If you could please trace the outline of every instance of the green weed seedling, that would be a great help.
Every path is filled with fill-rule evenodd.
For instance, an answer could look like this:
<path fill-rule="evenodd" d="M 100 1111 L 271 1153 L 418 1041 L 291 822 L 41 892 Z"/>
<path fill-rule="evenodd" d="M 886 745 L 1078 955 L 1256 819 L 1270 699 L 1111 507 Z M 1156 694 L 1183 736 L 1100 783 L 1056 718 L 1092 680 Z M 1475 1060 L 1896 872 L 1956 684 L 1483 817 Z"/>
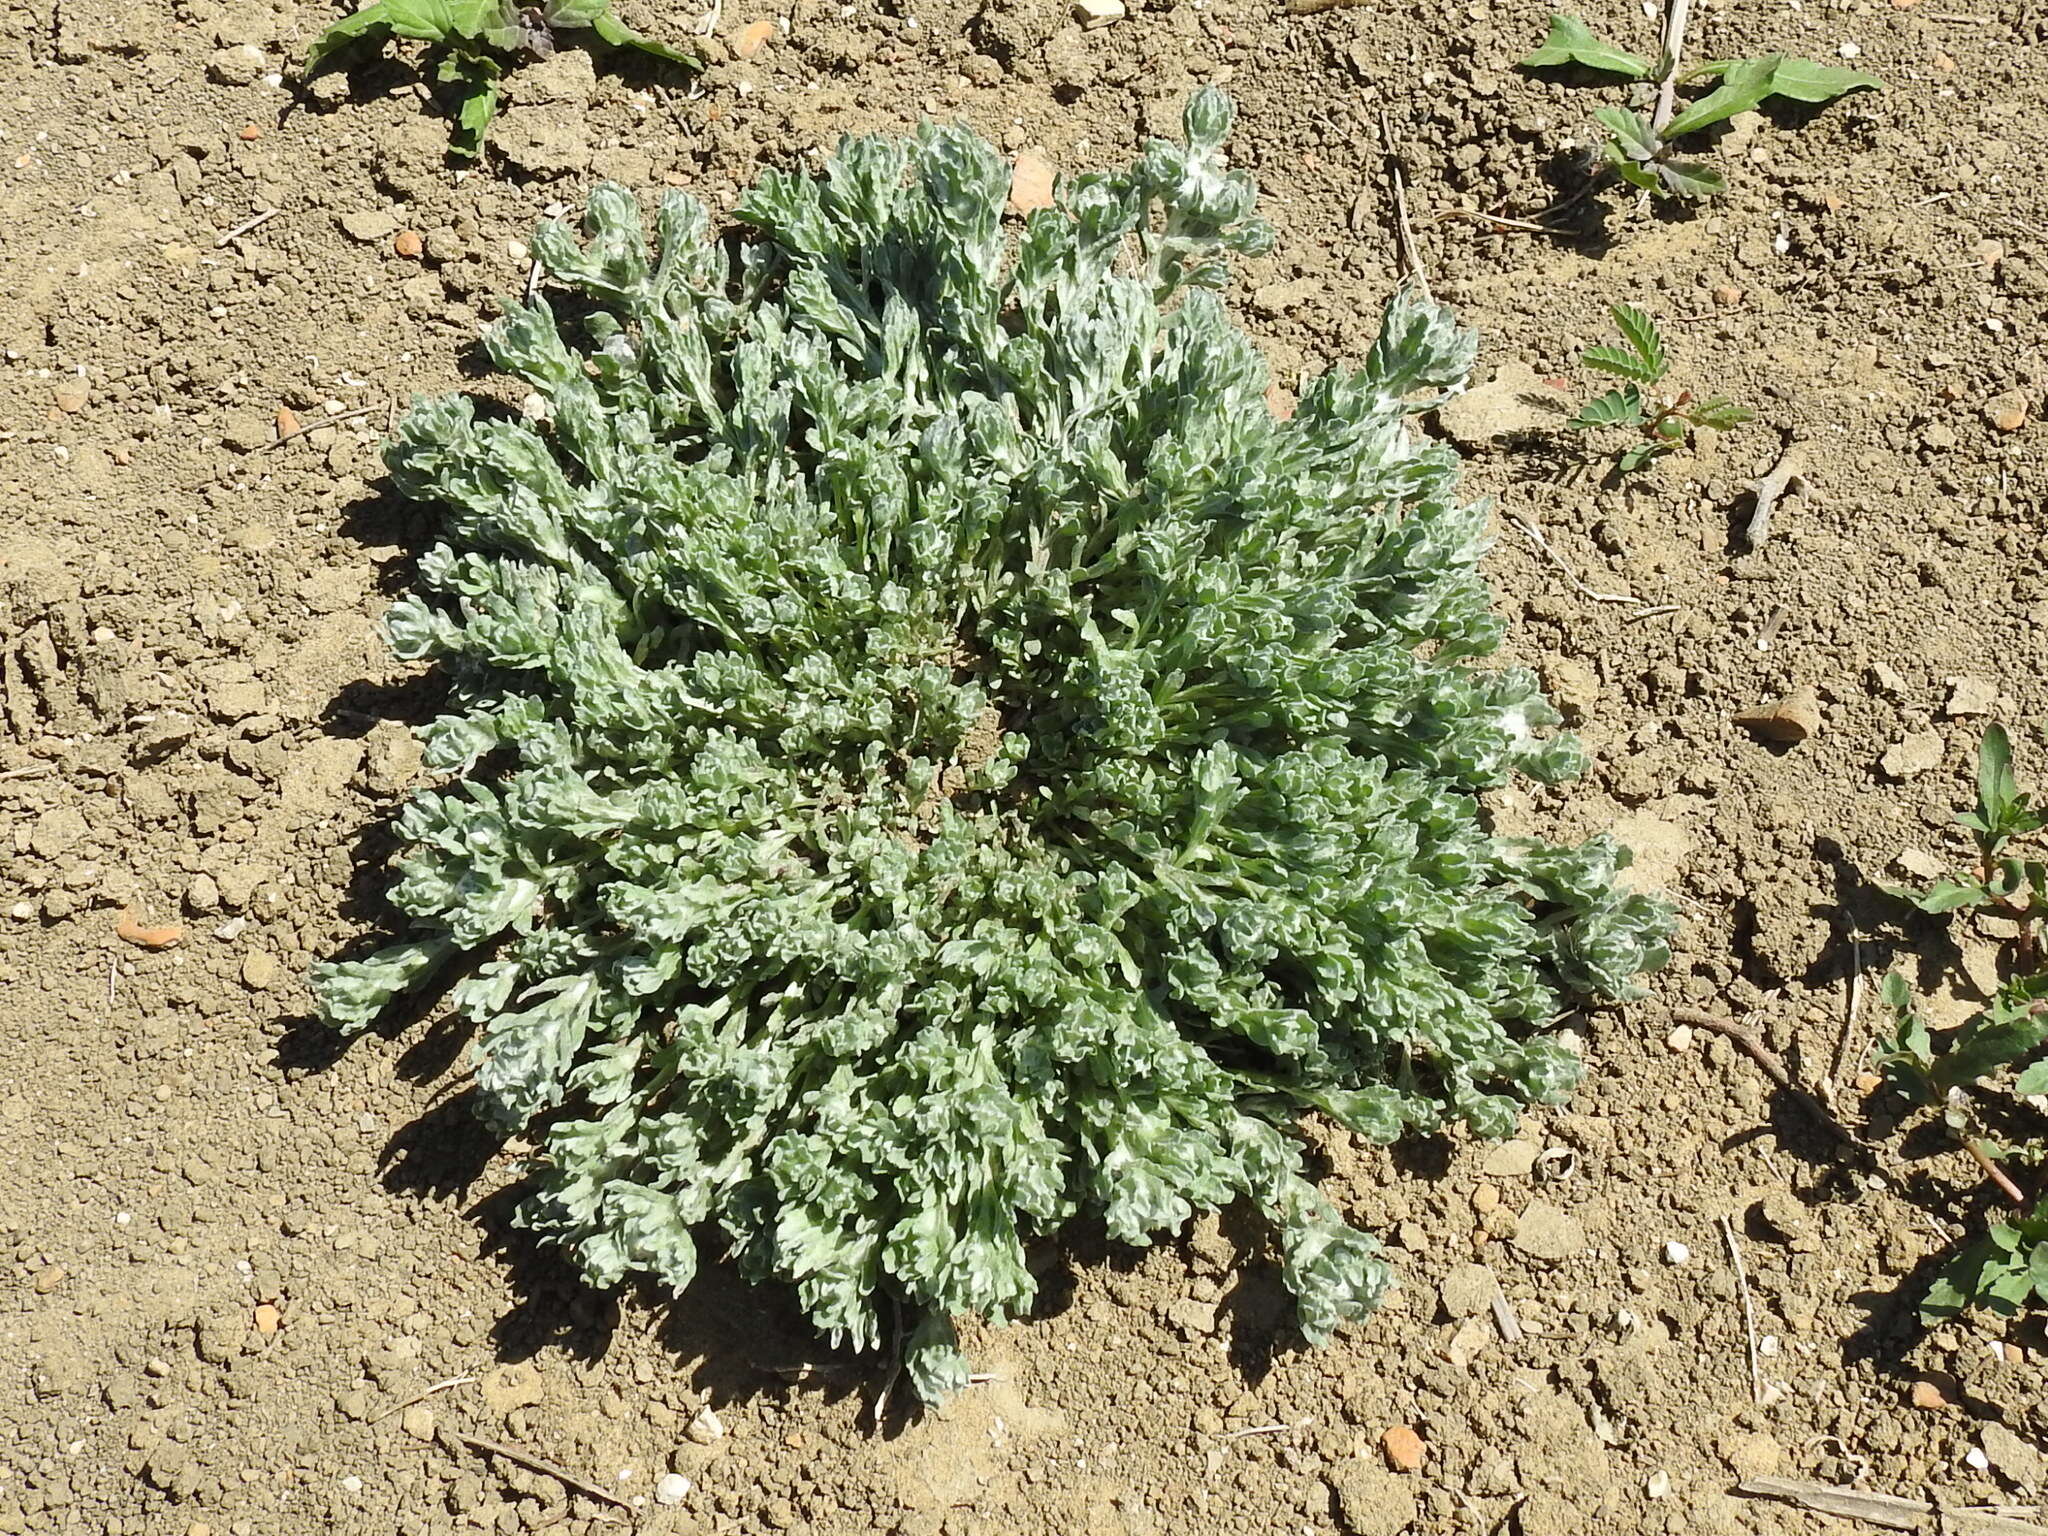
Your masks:
<path fill-rule="evenodd" d="M 1720 395 L 1696 402 L 1690 390 L 1667 396 L 1657 390 L 1669 372 L 1669 360 L 1657 323 L 1647 312 L 1627 305 L 1613 305 L 1609 309 L 1625 345 L 1588 347 L 1580 358 L 1585 367 L 1622 379 L 1623 383 L 1588 401 L 1566 424 L 1582 432 L 1605 428 L 1633 429 L 1639 436 L 1615 455 L 1616 468 L 1632 474 L 1689 441 L 1695 429 L 1725 431 L 1754 418 L 1750 410 Z"/>
<path fill-rule="evenodd" d="M 305 62 L 309 78 L 335 63 L 351 46 L 399 38 L 426 43 L 426 76 L 449 95 L 454 107 L 453 153 L 468 159 L 476 156 L 495 113 L 508 58 L 553 56 L 557 32 L 589 30 L 608 45 L 631 48 L 671 62 L 697 68 L 700 61 L 626 27 L 612 12 L 610 0 L 558 0 L 522 9 L 505 0 L 380 0 L 331 25 L 314 43 Z"/>
<path fill-rule="evenodd" d="M 2048 917 L 2048 862 L 2014 853 L 2014 843 L 2048 825 L 2032 794 L 2018 789 L 2006 730 L 1994 723 L 1986 730 L 1979 752 L 1976 806 L 1956 819 L 1973 834 L 1978 856 L 1973 870 L 1937 880 L 1926 888 L 1891 891 L 1929 915 L 1976 911 L 1998 920 L 2010 938 L 2002 982 L 1988 1004 L 1951 1032 L 1931 1031 L 1902 975 L 1888 975 L 1881 995 L 1894 1023 L 1891 1036 L 1881 1044 L 1880 1061 L 1891 1081 L 1917 1103 L 1939 1112 L 1944 1124 L 2017 1210 L 1948 1263 L 1923 1300 L 1920 1315 L 1932 1323 L 1977 1305 L 2009 1313 L 2048 1296 L 2048 1199 L 2030 1199 L 2005 1166 L 2034 1169 L 2048 1159 L 2048 1142 L 1993 1129 L 2040 1118 L 2039 1101 L 2048 1087 L 2048 966 L 2043 965 L 2042 932 Z"/>
<path fill-rule="evenodd" d="M 1714 80 L 1714 90 L 1678 108 L 1661 124 L 1638 109 L 1648 103 L 1648 90 L 1635 105 L 1603 107 L 1593 113 L 1604 132 L 1601 152 L 1608 166 L 1630 184 L 1660 196 L 1699 198 L 1723 191 L 1726 183 L 1716 167 L 1672 157 L 1673 144 L 1774 98 L 1819 105 L 1859 89 L 1882 89 L 1882 82 L 1866 73 L 1773 54 L 1755 58 L 1702 63 L 1676 75 L 1679 86 Z M 1672 74 L 1675 62 L 1668 56 L 1652 60 L 1625 51 L 1597 37 L 1580 17 L 1553 13 L 1545 44 L 1517 65 L 1524 70 L 1576 66 L 1650 88 Z"/>

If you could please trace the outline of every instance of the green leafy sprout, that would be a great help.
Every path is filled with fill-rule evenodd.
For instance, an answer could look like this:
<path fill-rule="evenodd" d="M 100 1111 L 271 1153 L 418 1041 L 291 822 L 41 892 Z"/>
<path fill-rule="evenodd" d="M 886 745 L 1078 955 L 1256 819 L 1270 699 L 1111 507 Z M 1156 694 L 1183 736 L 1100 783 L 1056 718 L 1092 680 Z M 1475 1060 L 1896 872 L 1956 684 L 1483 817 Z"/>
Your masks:
<path fill-rule="evenodd" d="M 1606 165 L 1630 184 L 1661 197 L 1701 198 L 1726 189 L 1721 172 L 1708 164 L 1673 158 L 1674 143 L 1776 98 L 1821 105 L 1857 89 L 1882 89 L 1882 81 L 1866 73 L 1773 54 L 1756 58 L 1707 62 L 1679 72 L 1678 83 L 1716 82 L 1712 91 L 1677 109 L 1661 127 L 1640 110 L 1648 104 L 1648 87 L 1663 79 L 1674 67 L 1671 58 L 1646 59 L 1602 40 L 1576 15 L 1553 13 L 1544 45 L 1518 63 L 1524 70 L 1573 66 L 1630 81 L 1643 89 L 1643 99 L 1630 106 L 1601 107 L 1592 114 L 1603 130 L 1602 153 Z"/>
<path fill-rule="evenodd" d="M 1721 395 L 1696 401 L 1689 390 L 1667 395 L 1656 390 L 1671 370 L 1667 350 L 1655 319 L 1643 310 L 1625 305 L 1612 305 L 1609 310 L 1624 344 L 1592 346 L 1581 352 L 1582 365 L 1625 382 L 1586 402 L 1565 424 L 1582 432 L 1615 427 L 1634 430 L 1637 439 L 1615 452 L 1615 465 L 1623 474 L 1636 472 L 1690 441 L 1695 429 L 1725 431 L 1753 419 L 1753 412 Z"/>
<path fill-rule="evenodd" d="M 314 974 L 325 1016 L 357 1031 L 407 989 L 438 988 L 476 1025 L 480 1107 L 538 1142 L 525 1223 L 568 1248 L 596 1285 L 644 1274 L 679 1292 L 708 1248 L 754 1279 L 790 1283 L 820 1330 L 863 1351 L 900 1332 L 908 1379 L 929 1400 L 966 1380 L 952 1319 L 1018 1317 L 1037 1292 L 1027 1250 L 1081 1217 L 1136 1245 L 1241 1199 L 1265 1214 L 1309 1340 L 1368 1310 L 1392 1283 L 1385 1260 L 1304 1173 L 1296 1125 L 1310 1110 L 1375 1143 L 1458 1125 L 1505 1136 L 1523 1104 L 1561 1102 L 1582 1066 L 1556 1025 L 1574 996 L 1627 996 L 1666 956 L 1667 909 L 1616 881 L 1629 855 L 1603 838 L 1567 847 L 1491 834 L 1477 794 L 1518 772 L 1557 781 L 1581 762 L 1528 673 L 1480 665 L 1503 636 L 1480 573 L 1486 511 L 1456 498 L 1458 458 L 1409 428 L 1466 375 L 1477 342 L 1423 295 L 1399 291 L 1364 366 L 1315 380 L 1285 423 L 1266 407 L 1267 367 L 1216 296 L 1231 256 L 1271 247 L 1250 180 L 1224 163 L 1229 100 L 1205 89 L 1186 105 L 1186 145 L 1151 140 L 1129 168 L 1063 181 L 1056 205 L 1006 229 L 1007 167 L 993 147 L 958 127 L 844 142 L 817 179 L 769 170 L 736 208 L 744 238 L 728 242 L 688 195 L 663 199 L 652 245 L 632 195 L 600 186 L 577 235 L 548 222 L 533 249 L 580 319 L 565 331 L 548 300 L 508 303 L 488 350 L 547 407 L 514 419 L 458 396 L 417 403 L 387 455 L 399 491 L 441 512 L 446 533 L 386 622 L 399 656 L 442 663 L 452 704 L 422 735 L 440 785 L 417 792 L 398 818 L 400 942 Z"/>
<path fill-rule="evenodd" d="M 331 25 L 311 46 L 305 67 L 308 78 L 336 64 L 356 45 L 404 39 L 425 43 L 429 78 L 446 92 L 453 105 L 454 127 L 450 149 L 463 158 L 477 157 L 496 110 L 508 55 L 547 58 L 555 52 L 557 32 L 587 30 L 612 47 L 629 47 L 658 58 L 695 68 L 700 61 L 626 27 L 613 13 L 610 0 L 549 0 L 543 5 L 520 8 L 510 0 L 379 0 Z"/>
<path fill-rule="evenodd" d="M 2039 1120 L 2048 1085 L 2048 967 L 2041 940 L 2048 917 L 2048 861 L 2015 853 L 2012 844 L 2048 824 L 2032 793 L 2018 788 L 2008 733 L 1996 723 L 1987 727 L 1979 748 L 1976 805 L 1956 817 L 1976 842 L 1977 860 L 1972 871 L 1938 879 L 1924 889 L 1895 889 L 1890 893 L 1933 915 L 1976 910 L 2010 924 L 2010 947 L 2000 983 L 1987 1004 L 1951 1032 L 1932 1031 L 1915 1004 L 1909 984 L 1897 972 L 1886 977 L 1882 996 L 1894 1026 L 1878 1057 L 1892 1082 L 1913 1102 L 1935 1108 L 1951 1134 L 2022 1212 L 1961 1252 L 1937 1278 L 1921 1306 L 1923 1318 L 1936 1322 L 1978 1304 L 2009 1313 L 2032 1300 L 2048 1301 L 2048 1197 L 2029 1202 L 2002 1165 L 2037 1168 L 2048 1159 L 2048 1142 L 1996 1135 L 1984 1125 L 1986 1106 L 1997 1105 L 2004 1125 L 2014 1114 Z"/>

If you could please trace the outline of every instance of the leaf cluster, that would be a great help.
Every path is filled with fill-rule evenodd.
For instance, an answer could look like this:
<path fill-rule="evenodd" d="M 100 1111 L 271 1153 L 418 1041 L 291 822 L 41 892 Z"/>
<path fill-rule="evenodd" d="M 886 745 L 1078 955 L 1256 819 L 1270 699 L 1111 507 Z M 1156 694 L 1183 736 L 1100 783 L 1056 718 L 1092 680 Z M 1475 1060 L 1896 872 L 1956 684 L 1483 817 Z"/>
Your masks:
<path fill-rule="evenodd" d="M 1616 304 L 1609 309 L 1624 345 L 1588 347 L 1581 354 L 1581 363 L 1594 371 L 1621 378 L 1626 382 L 1587 401 L 1565 425 L 1583 431 L 1612 427 L 1634 429 L 1639 438 L 1616 452 L 1615 464 L 1624 473 L 1636 472 L 1689 440 L 1695 429 L 1725 431 L 1753 419 L 1753 412 L 1721 395 L 1696 402 L 1688 391 L 1669 397 L 1655 391 L 1671 370 L 1668 355 L 1656 320 L 1642 309 Z"/>
<path fill-rule="evenodd" d="M 1755 58 L 1707 62 L 1683 71 L 1680 83 L 1715 81 L 1714 89 L 1676 111 L 1660 129 L 1635 107 L 1613 106 L 1596 109 L 1593 116 L 1605 131 L 1601 148 L 1607 164 L 1628 183 L 1658 195 L 1697 198 L 1719 193 L 1726 187 L 1721 173 L 1710 165 L 1671 158 L 1674 143 L 1776 98 L 1818 105 L 1859 89 L 1882 89 L 1882 82 L 1867 73 L 1773 54 Z M 1580 17 L 1553 12 L 1544 45 L 1520 62 L 1518 67 L 1532 69 L 1574 66 L 1642 85 L 1662 79 L 1673 67 L 1670 58 L 1645 59 L 1600 39 Z"/>
<path fill-rule="evenodd" d="M 1993 1136 L 1982 1125 L 1986 1104 L 2029 1115 L 2028 1103 L 2048 1094 L 2048 966 L 2043 966 L 2042 929 L 2048 918 L 2048 862 L 2012 853 L 2011 843 L 2048 825 L 2032 794 L 2017 785 L 2008 733 L 1996 723 L 1987 727 L 1979 749 L 1975 805 L 1956 819 L 1971 832 L 1978 856 L 1975 869 L 1940 878 L 1925 888 L 1891 890 L 1924 913 L 1943 915 L 1975 910 L 2004 919 L 2013 933 L 2003 979 L 1988 1003 L 1952 1031 L 1935 1033 L 1921 1014 L 1903 975 L 1887 975 L 1881 996 L 1892 1019 L 1891 1035 L 1880 1042 L 1879 1060 L 1896 1086 L 1917 1102 L 1937 1107 L 1947 1130 L 1985 1162 L 2037 1166 L 2048 1160 L 2048 1141 Z M 1935 1320 L 1977 1303 L 2011 1308 L 2033 1296 L 2048 1297 L 2048 1202 L 2037 1201 L 2032 1214 L 1995 1227 L 1948 1266 L 1923 1303 L 1923 1316 Z"/>
<path fill-rule="evenodd" d="M 556 50 L 557 33 L 589 30 L 609 46 L 632 48 L 655 57 L 695 68 L 700 61 L 627 27 L 614 14 L 610 0 L 552 0 L 522 9 L 511 0 L 373 0 L 372 4 L 332 24 L 313 43 L 304 66 L 309 77 L 333 65 L 355 46 L 404 39 L 425 43 L 429 78 L 450 97 L 454 120 L 451 150 L 464 158 L 476 157 L 496 110 L 508 56 L 550 57 Z"/>
<path fill-rule="evenodd" d="M 1085 1216 L 1137 1244 L 1239 1199 L 1265 1213 L 1310 1340 L 1374 1304 L 1391 1282 L 1385 1261 L 1304 1174 L 1294 1126 L 1311 1109 L 1376 1142 L 1457 1125 L 1505 1135 L 1524 1103 L 1562 1100 L 1581 1064 L 1549 1027 L 1571 994 L 1624 995 L 1665 956 L 1665 909 L 1616 883 L 1628 854 L 1604 839 L 1567 847 L 1492 835 L 1476 795 L 1517 771 L 1556 780 L 1579 761 L 1529 674 L 1481 665 L 1503 633 L 1478 570 L 1486 512 L 1457 498 L 1458 459 L 1408 427 L 1468 371 L 1475 341 L 1426 297 L 1398 293 L 1364 367 L 1316 380 L 1284 423 L 1266 407 L 1267 368 L 1217 297 L 1231 255 L 1270 248 L 1250 181 L 1223 161 L 1228 100 L 1205 89 L 1186 106 L 1186 145 L 1153 140 L 1127 169 L 1076 177 L 1014 234 L 1004 224 L 1007 166 L 989 144 L 955 127 L 845 142 L 816 179 L 770 170 L 739 204 L 740 237 L 723 239 L 697 201 L 672 192 L 648 229 L 626 190 L 599 187 L 578 235 L 547 223 L 533 249 L 580 319 L 514 302 L 487 338 L 495 362 L 545 401 L 544 423 L 483 413 L 466 397 L 418 404 L 388 455 L 397 488 L 446 520 L 386 627 L 398 654 L 445 668 L 451 709 L 423 731 L 427 763 L 446 777 L 399 815 L 401 940 L 315 974 L 326 1016 L 359 1030 L 405 989 L 441 986 L 479 1029 L 477 1087 L 489 1115 L 536 1138 L 538 1187 L 523 1216 L 605 1286 L 637 1273 L 681 1289 L 707 1246 L 753 1277 L 790 1283 L 821 1330 L 865 1350 L 901 1311 L 909 1377 L 928 1399 L 965 1379 L 951 1318 L 1018 1316 L 1037 1291 L 1025 1245 Z"/>

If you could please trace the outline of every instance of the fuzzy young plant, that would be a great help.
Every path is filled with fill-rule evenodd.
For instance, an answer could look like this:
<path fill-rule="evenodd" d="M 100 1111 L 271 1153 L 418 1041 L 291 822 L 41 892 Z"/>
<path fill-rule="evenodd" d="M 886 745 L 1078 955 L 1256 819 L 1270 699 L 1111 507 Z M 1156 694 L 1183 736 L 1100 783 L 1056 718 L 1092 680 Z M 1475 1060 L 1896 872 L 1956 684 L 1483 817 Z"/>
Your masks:
<path fill-rule="evenodd" d="M 1668 392 L 1659 390 L 1671 367 L 1660 329 L 1648 313 L 1628 305 L 1614 305 L 1609 308 L 1624 345 L 1588 347 L 1581 355 L 1582 366 L 1626 381 L 1587 402 L 1565 425 L 1583 431 L 1619 428 L 1633 433 L 1633 440 L 1614 452 L 1614 465 L 1623 474 L 1636 472 L 1690 441 L 1696 430 L 1725 431 L 1753 419 L 1753 412 L 1720 395 L 1696 401 L 1690 391 Z"/>
<path fill-rule="evenodd" d="M 1721 192 L 1726 186 L 1719 169 L 1702 162 L 1676 158 L 1675 143 L 1775 99 L 1819 106 L 1855 90 L 1882 89 L 1882 82 L 1868 73 L 1773 54 L 1749 59 L 1712 61 L 1679 71 L 1673 58 L 1648 59 L 1601 40 L 1579 16 L 1553 12 L 1544 45 L 1518 63 L 1522 69 L 1576 68 L 1629 81 L 1642 95 L 1633 105 L 1601 107 L 1592 114 L 1603 130 L 1601 148 L 1606 167 L 1630 184 L 1661 197 L 1700 198 Z M 1679 85 L 1712 81 L 1715 87 L 1695 100 L 1679 106 L 1671 87 L 1663 90 L 1659 109 L 1646 118 L 1642 110 L 1668 75 Z"/>
<path fill-rule="evenodd" d="M 508 59 L 552 57 L 559 33 L 587 30 L 608 45 L 635 49 L 661 59 L 695 68 L 702 62 L 628 28 L 613 12 L 611 0 L 554 0 L 521 9 L 510 0 L 375 0 L 369 5 L 330 25 L 311 45 L 305 67 L 308 78 L 334 66 L 357 46 L 403 38 L 424 44 L 428 78 L 451 105 L 454 121 L 451 152 L 466 159 L 476 157 L 495 113 Z"/>
<path fill-rule="evenodd" d="M 1627 855 L 1604 839 L 1567 847 L 1492 835 L 1476 796 L 1518 771 L 1555 781 L 1579 764 L 1530 675 L 1481 665 L 1503 634 L 1478 571 L 1485 511 L 1456 499 L 1457 459 L 1408 428 L 1467 372 L 1475 341 L 1427 298 L 1399 293 L 1364 367 L 1319 378 L 1284 423 L 1266 407 L 1267 368 L 1217 297 L 1231 255 L 1270 247 L 1249 180 L 1223 163 L 1230 104 L 1206 89 L 1186 107 L 1186 146 L 1153 140 L 1127 169 L 1076 177 L 1016 231 L 1005 228 L 1006 164 L 961 128 L 845 142 L 816 178 L 770 170 L 740 201 L 733 240 L 687 195 L 662 201 L 652 243 L 628 192 L 599 187 L 578 235 L 544 224 L 533 246 L 577 320 L 513 302 L 488 338 L 493 359 L 539 398 L 520 420 L 454 397 L 417 404 L 388 457 L 399 490 L 442 514 L 446 533 L 387 622 L 399 656 L 442 663 L 454 698 L 423 739 L 443 786 L 419 791 L 400 816 L 402 942 L 316 974 L 326 1015 L 360 1030 L 403 990 L 442 986 L 479 1029 L 477 1088 L 488 1115 L 538 1142 L 527 1225 L 567 1246 L 597 1285 L 641 1273 L 680 1290 L 708 1252 L 793 1286 L 819 1329 L 860 1350 L 901 1338 L 909 1379 L 930 1400 L 966 1379 L 951 1320 L 1018 1316 L 1037 1290 L 1026 1247 L 1082 1217 L 1140 1245 L 1240 1199 L 1268 1217 L 1304 1335 L 1320 1341 L 1388 1289 L 1388 1265 L 1305 1174 L 1294 1127 L 1312 1110 L 1377 1143 L 1457 1124 L 1505 1135 L 1525 1103 L 1563 1100 L 1581 1064 L 1553 1027 L 1571 995 L 1623 996 L 1664 957 L 1664 908 L 1616 885 Z"/>
<path fill-rule="evenodd" d="M 1902 975 L 1888 975 L 1882 992 L 1894 1026 L 1879 1055 L 1888 1075 L 1911 1102 L 1932 1111 L 2018 1213 L 1960 1252 L 1936 1279 L 1922 1303 L 1923 1318 L 1937 1322 L 1976 1304 L 2008 1312 L 2048 1300 L 2048 1196 L 2029 1196 L 2007 1170 L 2008 1164 L 2032 1179 L 2048 1161 L 2048 1141 L 2041 1134 L 2048 1097 L 2048 960 L 2042 948 L 2048 926 L 2048 860 L 2015 851 L 2015 843 L 2048 825 L 2032 794 L 2018 788 L 2007 731 L 1995 723 L 1987 728 L 1979 749 L 1976 805 L 1956 819 L 1973 835 L 1977 856 L 1974 867 L 1920 888 L 1892 891 L 1928 914 L 1983 913 L 2008 937 L 2000 983 L 1986 1005 L 1951 1032 L 1931 1031 Z"/>

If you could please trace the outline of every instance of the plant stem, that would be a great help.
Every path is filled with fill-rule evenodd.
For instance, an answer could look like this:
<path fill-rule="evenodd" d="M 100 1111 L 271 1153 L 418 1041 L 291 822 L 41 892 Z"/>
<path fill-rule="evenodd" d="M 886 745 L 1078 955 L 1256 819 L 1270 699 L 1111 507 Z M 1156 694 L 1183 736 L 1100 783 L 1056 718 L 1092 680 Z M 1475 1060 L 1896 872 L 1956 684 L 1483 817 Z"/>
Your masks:
<path fill-rule="evenodd" d="M 1660 82 L 1652 126 L 1659 135 L 1676 114 L 1676 92 L 1685 33 L 1689 19 L 1690 0 L 1671 0 L 1666 19 L 1662 45 L 1665 58 L 1665 70 Z"/>
<path fill-rule="evenodd" d="M 1976 1138 L 1964 1137 L 1962 1143 L 1964 1148 L 2013 1205 L 2024 1208 L 2028 1203 L 2024 1194 L 1986 1152 Z"/>

